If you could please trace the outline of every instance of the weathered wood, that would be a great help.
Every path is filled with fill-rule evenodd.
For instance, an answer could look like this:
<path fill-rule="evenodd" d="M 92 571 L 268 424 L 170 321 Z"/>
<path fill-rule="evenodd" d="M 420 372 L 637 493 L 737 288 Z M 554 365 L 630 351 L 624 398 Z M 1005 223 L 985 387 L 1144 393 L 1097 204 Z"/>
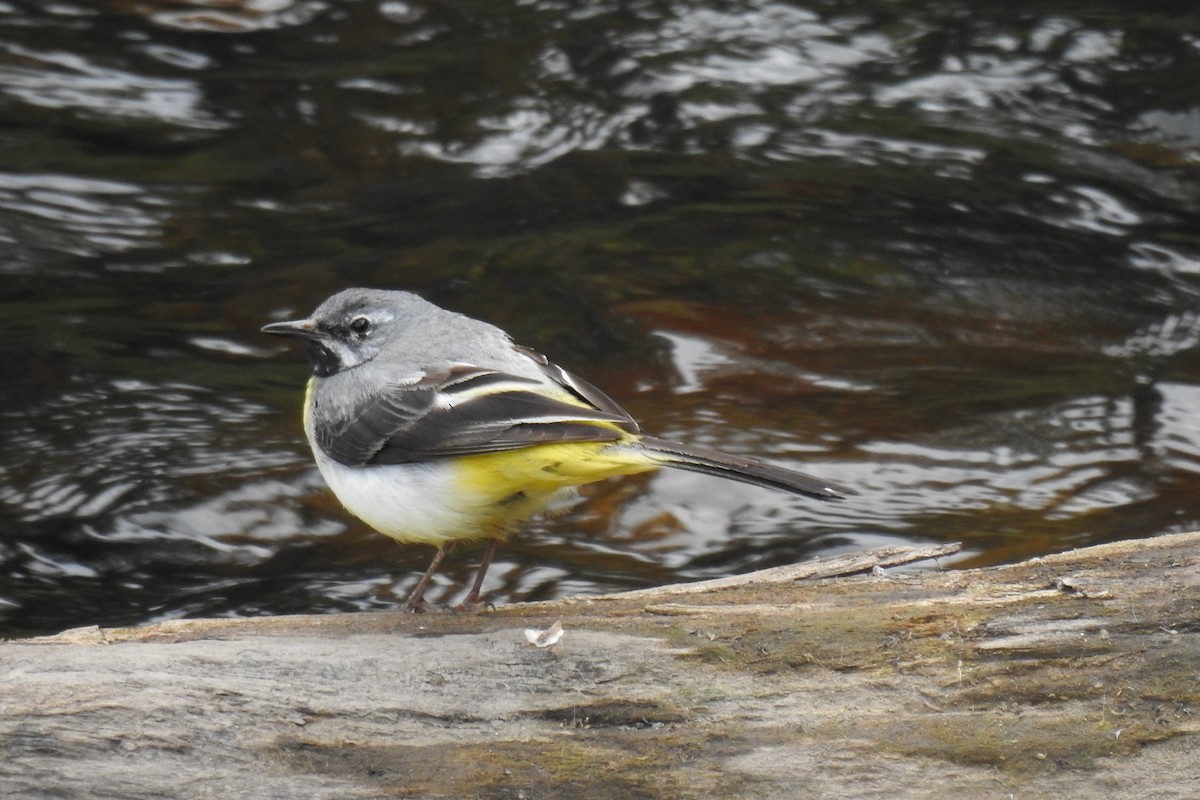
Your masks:
<path fill-rule="evenodd" d="M 480 616 L 380 614 L 182 621 L 131 629 L 85 629 L 0 646 L 0 796 L 28 798 L 483 798 L 1112 797 L 1200 797 L 1200 570 L 1200 533 L 1095 547 L 994 569 L 778 581 L 785 572 L 737 580 L 732 588 L 674 589 L 508 606 Z M 567 633 L 549 648 L 531 645 L 523 630 L 545 628 L 558 619 Z"/>
<path fill-rule="evenodd" d="M 961 543 L 921 547 L 891 546 L 827 557 L 817 558 L 805 562 L 764 569 L 758 571 L 708 580 L 635 590 L 592 598 L 597 601 L 612 600 L 644 600 L 684 594 L 696 594 L 731 588 L 761 587 L 791 583 L 800 580 L 838 577 L 953 555 L 961 550 Z"/>

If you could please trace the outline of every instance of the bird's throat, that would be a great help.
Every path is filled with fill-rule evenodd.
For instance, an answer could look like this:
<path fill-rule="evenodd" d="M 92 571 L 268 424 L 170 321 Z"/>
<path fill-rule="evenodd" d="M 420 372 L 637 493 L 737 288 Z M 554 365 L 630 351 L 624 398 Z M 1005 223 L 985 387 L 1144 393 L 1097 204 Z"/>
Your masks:
<path fill-rule="evenodd" d="M 305 342 L 312 370 L 317 377 L 328 377 L 342 370 L 342 364 L 338 355 L 320 341 L 310 340 Z"/>

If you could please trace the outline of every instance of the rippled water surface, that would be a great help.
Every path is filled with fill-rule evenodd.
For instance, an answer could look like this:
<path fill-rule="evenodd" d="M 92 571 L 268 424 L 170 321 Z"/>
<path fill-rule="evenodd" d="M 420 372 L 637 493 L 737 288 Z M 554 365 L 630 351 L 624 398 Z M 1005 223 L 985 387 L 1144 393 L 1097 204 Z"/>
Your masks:
<path fill-rule="evenodd" d="M 400 547 L 346 517 L 315 475 L 299 426 L 303 355 L 256 332 L 264 321 L 307 312 L 330 292 L 349 285 L 403 287 L 494 323 L 607 389 L 653 432 L 793 465 L 861 488 L 861 497 L 832 506 L 680 472 L 599 484 L 563 517 L 537 522 L 501 554 L 486 588 L 498 602 L 597 592 L 727 574 L 881 543 L 963 541 L 959 566 L 998 563 L 1085 544 L 1200 527 L 1200 48 L 1200 12 L 1190 3 L 1066 2 L 622 2 L 618 3 L 321 1 L 0 3 L 0 365 L 0 515 L 0 634 L 16 635 L 189 616 L 395 608 L 430 557 L 422 547 Z M 434 594 L 447 600 L 469 576 L 476 552 L 458 552 Z"/>

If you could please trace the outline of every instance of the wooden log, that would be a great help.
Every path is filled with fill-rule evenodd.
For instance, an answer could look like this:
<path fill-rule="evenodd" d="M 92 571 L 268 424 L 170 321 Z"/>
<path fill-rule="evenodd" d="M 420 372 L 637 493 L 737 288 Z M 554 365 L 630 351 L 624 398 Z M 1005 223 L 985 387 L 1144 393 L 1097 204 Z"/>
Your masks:
<path fill-rule="evenodd" d="M 0 796 L 27 798 L 773 798 L 830 797 L 943 798 L 1200 797 L 1200 533 L 1088 548 L 999 568 L 890 575 L 870 568 L 905 556 L 894 551 L 844 557 L 860 575 L 796 580 L 799 573 L 830 574 L 828 560 L 696 587 L 508 606 L 480 615 L 386 613 L 170 622 L 133 629 L 86 628 L 0 646 Z M 529 640 L 558 620 L 565 631 L 556 643 L 538 647 Z"/>

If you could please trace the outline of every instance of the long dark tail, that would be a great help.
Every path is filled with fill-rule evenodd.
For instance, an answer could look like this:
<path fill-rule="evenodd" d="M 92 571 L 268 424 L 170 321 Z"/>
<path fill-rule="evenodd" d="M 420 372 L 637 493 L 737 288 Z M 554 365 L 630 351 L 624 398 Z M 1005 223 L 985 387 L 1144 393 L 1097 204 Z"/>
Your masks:
<path fill-rule="evenodd" d="M 772 465 L 756 459 L 725 454 L 713 450 L 643 435 L 638 442 L 639 446 L 661 457 L 664 465 L 735 480 L 758 486 L 800 494 L 824 500 L 840 500 L 845 495 L 858 495 L 856 490 L 828 480 Z"/>

